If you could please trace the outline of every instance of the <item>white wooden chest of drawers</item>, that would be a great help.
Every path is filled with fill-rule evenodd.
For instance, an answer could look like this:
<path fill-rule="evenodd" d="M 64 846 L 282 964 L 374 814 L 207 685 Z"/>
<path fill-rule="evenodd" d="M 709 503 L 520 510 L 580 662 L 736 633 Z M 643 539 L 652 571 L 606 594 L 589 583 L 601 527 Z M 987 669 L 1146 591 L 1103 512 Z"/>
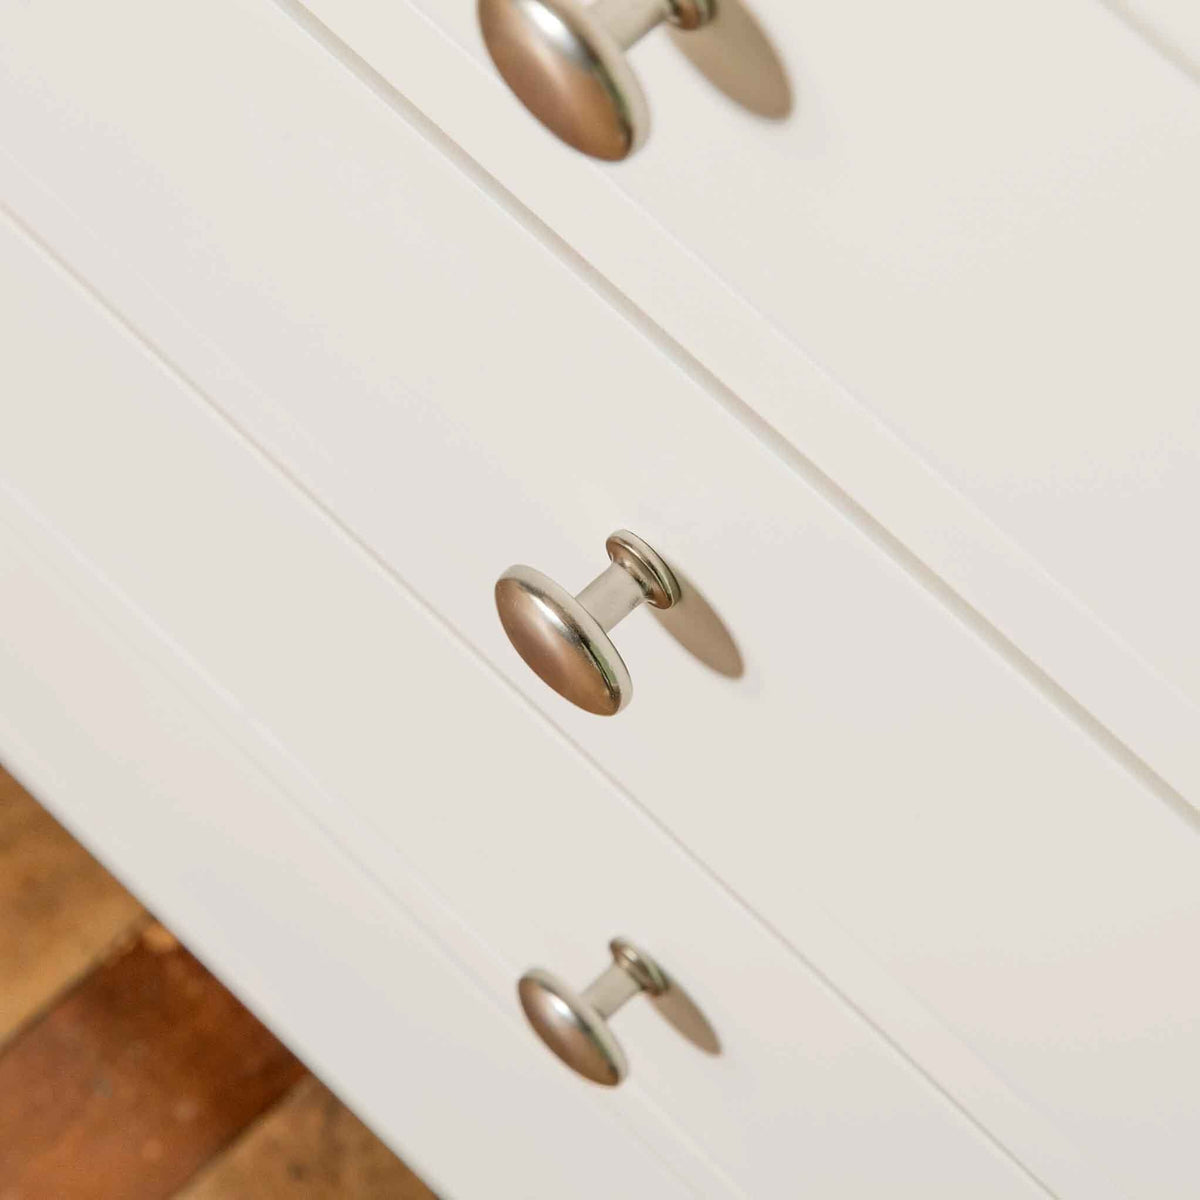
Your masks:
<path fill-rule="evenodd" d="M 1056 10 L 761 4 L 795 103 L 787 120 L 763 123 L 713 90 L 664 34 L 635 51 L 657 122 L 645 151 L 616 168 L 571 155 L 506 97 L 479 46 L 469 5 L 220 0 L 203 7 L 124 0 L 104 8 L 0 2 L 0 405 L 0 755 L 449 1196 L 1194 1196 L 1200 1118 L 1200 816 L 1196 533 L 1200 380 L 1194 349 L 1200 267 L 1200 104 L 1182 36 L 1164 49 L 1086 0 Z M 623 525 L 647 537 L 683 579 L 684 603 L 656 619 L 640 610 L 613 634 L 635 679 L 637 703 L 609 721 L 572 708 L 531 674 L 503 638 L 491 586 L 510 562 L 527 561 L 576 591 L 603 565 L 604 536 Z M 650 948 L 716 1032 L 719 1055 L 696 1047 L 676 1009 L 638 1001 L 615 1019 L 633 1077 L 615 1092 L 592 1088 L 551 1059 L 523 1025 L 514 983 L 534 963 L 583 986 L 621 932 Z"/>

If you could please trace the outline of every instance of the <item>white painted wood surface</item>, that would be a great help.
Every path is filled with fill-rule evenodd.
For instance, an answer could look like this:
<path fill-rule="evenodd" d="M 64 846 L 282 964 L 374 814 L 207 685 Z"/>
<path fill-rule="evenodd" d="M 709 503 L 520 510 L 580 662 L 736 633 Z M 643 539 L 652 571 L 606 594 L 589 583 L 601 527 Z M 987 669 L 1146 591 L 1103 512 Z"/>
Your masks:
<path fill-rule="evenodd" d="M 1197 251 L 1190 214 L 1196 206 L 1200 99 L 1187 77 L 1095 0 L 988 10 L 929 2 L 916 11 L 878 3 L 818 7 L 771 0 L 755 6 L 788 65 L 799 102 L 790 123 L 776 128 L 733 109 L 661 38 L 636 50 L 658 123 L 642 159 L 617 169 L 596 166 L 558 145 L 508 97 L 478 42 L 471 5 L 278 0 L 369 84 L 428 113 L 430 134 L 448 136 L 654 321 L 690 369 L 709 373 L 891 533 L 1185 797 L 1198 797 L 1195 603 L 1198 578 L 1189 559 L 1163 552 L 1196 507 L 1195 371 L 1186 320 Z"/>
<path fill-rule="evenodd" d="M 234 990 L 283 1036 L 445 1195 L 614 1196 L 632 1175 L 668 1197 L 694 1195 L 702 1174 L 694 1172 L 690 1187 L 580 1089 L 563 1088 L 508 1013 L 396 901 L 403 886 L 394 873 L 375 878 L 295 803 L 295 789 L 272 768 L 271 754 L 249 755 L 238 715 L 78 553 L 3 490 L 0 494 L 0 757 L 67 826 L 144 898 Z M 103 399 L 111 382 L 102 371 L 87 381 L 91 395 Z M 80 333 L 79 313 L 63 312 L 59 334 Z M 65 349 L 54 334 L 42 329 L 43 345 Z M 521 1182 L 507 1193 L 496 1187 L 498 1177 Z"/>
<path fill-rule="evenodd" d="M 120 614 L 133 636 L 119 637 L 105 618 L 94 578 L 71 563 L 66 574 L 47 567 L 40 537 L 29 548 L 0 520 L 0 756 L 61 820 L 184 936 L 192 948 L 445 1196 L 613 1196 L 637 1177 L 657 1196 L 724 1195 L 719 1182 L 692 1168 L 691 1186 L 583 1093 L 568 1094 L 550 1076 L 509 1014 L 478 988 L 395 900 L 395 879 L 375 879 L 298 809 L 285 787 L 250 759 L 195 700 L 195 680 L 180 681 L 156 662 L 162 652 L 139 619 Z"/>
<path fill-rule="evenodd" d="M 1200 270 L 1200 88 L 1164 63 L 1094 0 L 1047 5 L 1031 0 L 990 8 L 942 0 L 897 5 L 884 0 L 835 4 L 760 0 L 754 5 L 792 76 L 796 112 L 782 125 L 755 120 L 709 88 L 667 38 L 648 39 L 634 54 L 654 102 L 657 127 L 647 150 L 619 172 L 618 184 L 985 512 L 1116 633 L 1192 699 L 1200 699 L 1200 564 L 1172 549 L 1194 537 L 1200 502 L 1200 373 L 1195 352 Z M 475 53 L 479 42 L 471 4 L 417 0 L 418 7 Z M 357 0 L 385 10 L 388 0 Z"/>
<path fill-rule="evenodd" d="M 1029 1197 L 1045 1191 L 843 1000 L 635 809 L 205 404 L 7 225 L 0 236 L 0 315 L 12 340 L 0 373 L 5 394 L 21 398 L 0 451 L 3 587 L 0 750 L 160 913 L 189 937 L 381 1126 L 458 1196 L 660 1195 L 678 1191 L 637 1141 L 648 1143 L 699 1195 Z M 522 1027 L 513 985 L 523 967 L 543 962 L 581 985 L 604 965 L 608 937 L 623 929 L 652 947 L 709 1018 L 724 1046 L 717 1058 L 696 1051 L 643 1002 L 619 1018 L 636 1082 L 618 1091 L 599 1091 L 570 1076 Z M 438 963 L 396 898 L 434 924 L 475 979 Z M 124 642 L 64 596 L 71 584 L 122 629 Z M 67 573 L 56 581 L 18 544 L 19 533 Z M 374 878 L 358 877 L 347 852 Z"/>
<path fill-rule="evenodd" d="M 930 595 L 933 581 L 838 496 L 763 448 L 699 383 L 534 238 L 368 90 L 268 7 L 216 4 L 203 15 L 131 4 L 128 15 L 158 52 L 111 70 L 123 44 L 110 18 L 83 29 L 77 55 L 28 14 L 5 64 L 7 147 L 100 234 L 101 248 L 10 161 L 6 196 L 38 234 L 77 262 L 180 366 L 536 703 L 613 779 L 767 918 L 812 964 L 1059 1194 L 1097 1195 L 1087 1159 L 1133 1195 L 1190 1195 L 1198 1052 L 1193 1022 L 1200 991 L 1193 955 L 1200 916 L 1194 821 L 1127 756 L 1116 756 L 1081 715 L 973 618 Z M 575 715 L 528 681 L 502 640 L 490 609 L 491 577 L 519 557 L 575 584 L 595 571 L 604 533 L 618 523 L 648 535 L 711 596 L 740 642 L 749 670 L 738 682 L 709 677 L 646 618 L 620 630 L 640 694 L 631 711 L 609 725 Z M 272 670 L 236 652 L 211 608 L 174 634 L 248 713 L 277 713 Z M 115 542 L 122 527 L 77 504 L 50 519 L 94 537 L 130 569 L 145 556 Z M 55 493 L 54 451 L 61 430 L 41 426 L 41 456 L 12 463 L 24 491 Z M 348 764 L 330 759 L 315 729 L 296 724 L 282 741 L 302 747 L 332 788 Z M 189 589 L 166 573 L 140 602 L 153 612 L 179 612 Z M 560 439 L 573 411 L 607 415 L 587 442 Z M 1192 768 L 1196 746 L 1176 742 L 1173 767 Z M 221 91 L 204 90 L 215 58 L 224 62 Z M 103 465 L 82 456 L 69 464 L 73 478 Z M 1048 1128 L 1083 1151 L 1081 1167 Z"/>
<path fill-rule="evenodd" d="M 1200 7 L 1190 0 L 1102 0 L 1124 19 L 1161 53 L 1192 79 L 1200 83 Z"/>

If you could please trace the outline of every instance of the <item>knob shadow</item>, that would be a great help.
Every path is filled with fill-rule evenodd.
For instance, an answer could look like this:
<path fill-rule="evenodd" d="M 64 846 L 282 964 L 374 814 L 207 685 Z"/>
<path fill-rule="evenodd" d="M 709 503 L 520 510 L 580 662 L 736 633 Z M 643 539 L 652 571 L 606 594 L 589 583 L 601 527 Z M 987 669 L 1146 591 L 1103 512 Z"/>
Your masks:
<path fill-rule="evenodd" d="M 671 30 L 672 39 L 679 50 L 708 81 L 741 107 L 763 118 L 782 122 L 793 110 L 793 93 L 784 64 L 759 22 L 739 0 L 718 0 L 716 15 L 711 23 L 696 31 L 686 32 Z"/>
<path fill-rule="evenodd" d="M 718 1035 L 703 1013 L 681 986 L 669 978 L 669 987 L 660 995 L 650 997 L 651 1003 L 661 1016 L 679 1033 L 700 1050 L 711 1055 L 721 1055 L 722 1048 Z"/>
<path fill-rule="evenodd" d="M 728 678 L 737 679 L 744 674 L 745 667 L 741 652 L 726 625 L 694 583 L 672 563 L 671 568 L 680 586 L 680 599 L 672 608 L 664 610 L 650 609 L 656 620 L 687 652 L 714 671 Z"/>

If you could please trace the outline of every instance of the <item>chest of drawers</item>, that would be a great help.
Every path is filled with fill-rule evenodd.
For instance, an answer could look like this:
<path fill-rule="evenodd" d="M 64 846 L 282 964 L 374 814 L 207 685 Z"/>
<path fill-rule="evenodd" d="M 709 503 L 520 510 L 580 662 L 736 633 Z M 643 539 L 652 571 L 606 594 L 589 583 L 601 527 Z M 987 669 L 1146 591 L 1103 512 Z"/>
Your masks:
<path fill-rule="evenodd" d="M 448 1195 L 1188 1196 L 1194 1192 L 1200 992 L 1194 605 L 1197 376 L 1193 349 L 1200 101 L 1187 74 L 1097 4 L 1037 14 L 772 5 L 757 14 L 792 99 L 787 118 L 765 122 L 728 103 L 659 32 L 633 52 L 656 119 L 647 147 L 620 167 L 599 167 L 558 145 L 502 92 L 465 8 L 222 0 L 201 11 L 131 1 L 94 14 L 6 4 L 0 58 L 4 290 L 4 627 L 0 751 L 18 772 Z M 638 699 L 610 721 L 573 708 L 527 671 L 496 621 L 492 583 L 512 562 L 528 562 L 576 592 L 604 565 L 604 536 L 623 525 L 649 539 L 682 583 L 676 609 L 635 612 L 614 634 Z M 620 933 L 651 949 L 674 979 L 676 1006 L 638 1001 L 614 1019 L 632 1078 L 610 1093 L 570 1076 L 525 1029 L 514 984 L 535 963 L 582 987 Z"/>

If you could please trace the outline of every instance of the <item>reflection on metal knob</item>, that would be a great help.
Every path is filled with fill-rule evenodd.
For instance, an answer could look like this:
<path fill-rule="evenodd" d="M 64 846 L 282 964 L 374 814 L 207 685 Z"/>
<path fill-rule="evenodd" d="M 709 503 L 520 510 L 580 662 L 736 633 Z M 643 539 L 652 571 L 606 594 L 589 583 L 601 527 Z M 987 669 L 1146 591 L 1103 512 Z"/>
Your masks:
<path fill-rule="evenodd" d="M 588 155 L 607 160 L 623 160 L 643 143 L 649 131 L 649 111 L 642 90 L 623 53 L 664 19 L 685 30 L 697 29 L 713 18 L 716 0 L 600 0 L 586 7 L 575 0 L 477 0 L 483 38 L 494 62 L 513 92 L 538 119 L 564 141 Z"/>
<path fill-rule="evenodd" d="M 543 1042 L 569 1067 L 594 1082 L 613 1087 L 629 1074 L 625 1055 L 609 1028 L 606 1020 L 639 991 L 661 996 L 669 986 L 666 976 L 650 956 L 624 939 L 616 938 L 609 944 L 615 962 L 579 994 L 546 971 L 534 968 L 519 980 L 518 993 L 525 1014 Z"/>
<path fill-rule="evenodd" d="M 680 598 L 679 584 L 668 566 L 650 546 L 626 529 L 612 533 L 605 544 L 612 564 L 575 597 L 542 573 L 526 566 L 513 566 L 501 576 L 495 587 L 496 604 L 505 632 L 522 658 L 546 683 L 575 704 L 597 715 L 613 715 L 628 704 L 632 691 L 631 676 L 606 632 L 645 601 L 662 610 L 672 607 Z"/>

